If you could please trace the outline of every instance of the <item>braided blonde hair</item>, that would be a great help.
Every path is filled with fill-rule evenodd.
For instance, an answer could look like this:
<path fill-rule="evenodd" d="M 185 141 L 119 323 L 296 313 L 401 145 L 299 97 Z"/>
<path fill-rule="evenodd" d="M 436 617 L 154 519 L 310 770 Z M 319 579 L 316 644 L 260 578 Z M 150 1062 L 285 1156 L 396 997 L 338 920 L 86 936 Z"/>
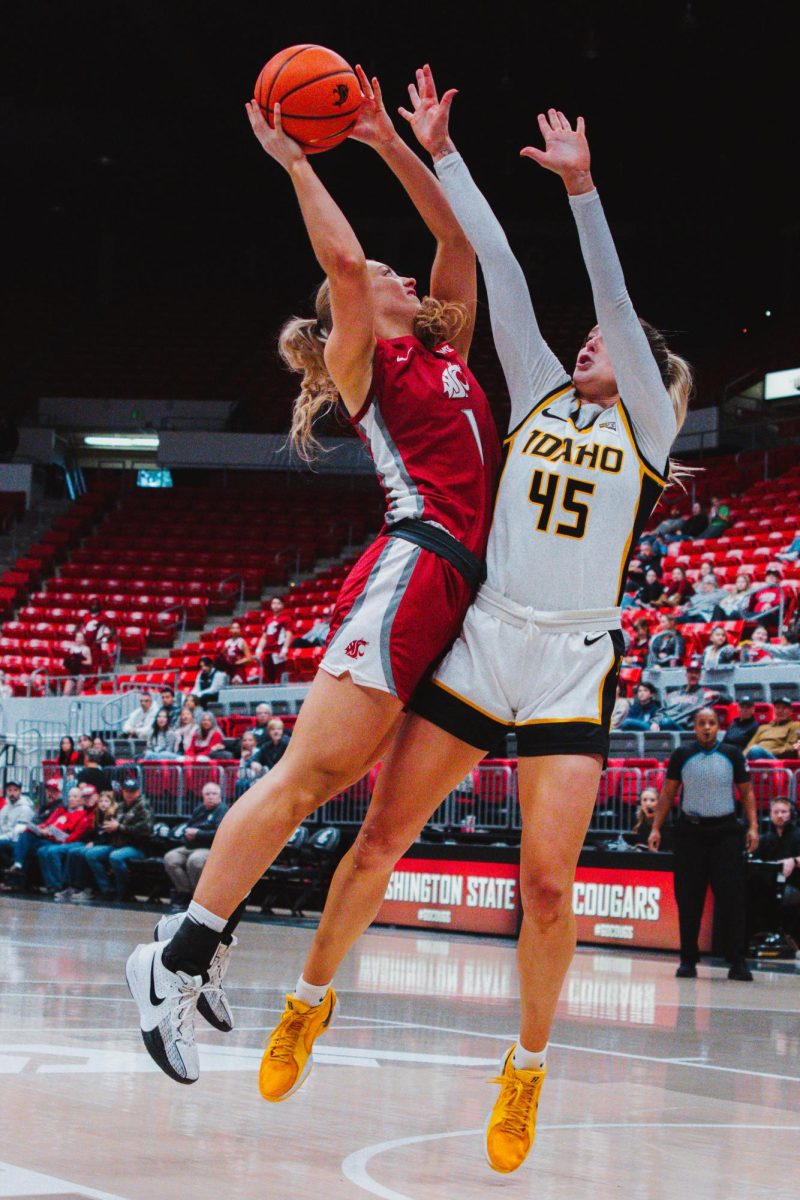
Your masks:
<path fill-rule="evenodd" d="M 290 443 L 304 461 L 311 462 L 323 448 L 313 432 L 313 426 L 318 417 L 336 407 L 339 395 L 325 363 L 324 348 L 332 326 L 332 318 L 329 281 L 327 277 L 318 288 L 315 299 L 315 319 L 292 317 L 282 326 L 278 341 L 279 355 L 289 369 L 301 375 L 300 391 L 293 404 L 290 432 Z M 413 334 L 428 349 L 457 338 L 470 318 L 467 307 L 455 302 L 441 302 L 429 296 L 423 299 L 414 317 Z"/>

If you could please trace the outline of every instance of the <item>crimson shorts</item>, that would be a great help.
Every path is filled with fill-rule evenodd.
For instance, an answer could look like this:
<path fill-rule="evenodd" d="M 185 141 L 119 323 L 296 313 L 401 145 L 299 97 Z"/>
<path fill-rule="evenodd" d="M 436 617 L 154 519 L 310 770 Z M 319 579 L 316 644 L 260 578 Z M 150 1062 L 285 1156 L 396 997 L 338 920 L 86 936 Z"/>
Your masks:
<path fill-rule="evenodd" d="M 347 672 L 355 683 L 387 692 L 407 704 L 420 681 L 425 678 L 442 657 L 458 633 L 473 594 L 469 584 L 454 566 L 434 552 L 400 539 L 381 535 L 358 560 L 342 586 L 331 619 L 331 630 L 321 668 L 337 678 Z"/>

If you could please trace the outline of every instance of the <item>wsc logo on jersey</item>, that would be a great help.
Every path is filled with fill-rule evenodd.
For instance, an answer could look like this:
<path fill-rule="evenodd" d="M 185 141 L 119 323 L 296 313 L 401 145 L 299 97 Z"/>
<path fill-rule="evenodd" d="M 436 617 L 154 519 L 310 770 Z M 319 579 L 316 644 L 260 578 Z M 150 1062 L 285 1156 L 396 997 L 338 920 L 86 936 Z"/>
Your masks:
<path fill-rule="evenodd" d="M 464 378 L 459 364 L 452 363 L 445 368 L 442 375 L 442 381 L 445 393 L 451 398 L 461 399 L 469 396 L 470 386 L 466 379 Z"/>
<path fill-rule="evenodd" d="M 364 656 L 365 650 L 369 643 L 364 639 L 355 639 L 349 643 L 344 652 L 347 656 L 353 659 L 358 659 Z"/>

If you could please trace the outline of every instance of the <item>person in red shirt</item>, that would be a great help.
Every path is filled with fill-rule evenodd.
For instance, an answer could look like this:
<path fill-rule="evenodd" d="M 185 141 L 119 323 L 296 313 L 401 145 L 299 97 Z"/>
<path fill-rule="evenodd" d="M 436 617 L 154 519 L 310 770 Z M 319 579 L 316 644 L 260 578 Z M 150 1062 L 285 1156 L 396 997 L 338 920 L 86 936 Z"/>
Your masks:
<path fill-rule="evenodd" d="M 90 839 L 95 829 L 98 798 L 98 792 L 94 784 L 84 783 L 79 786 L 80 806 L 67 812 L 68 821 L 60 828 L 68 834 L 63 841 L 57 842 L 48 841 L 38 847 L 36 852 L 43 885 L 48 894 L 54 895 L 65 887 L 66 883 L 69 856 Z"/>
<path fill-rule="evenodd" d="M 216 719 L 213 714 L 208 711 L 202 711 L 199 721 L 199 726 L 192 736 L 185 754 L 186 760 L 208 760 L 213 752 L 224 749 L 224 739 L 217 725 Z"/>
<path fill-rule="evenodd" d="M 302 819 L 361 776 L 383 755 L 418 684 L 453 641 L 481 581 L 500 460 L 499 439 L 487 398 L 467 364 L 477 302 L 476 259 L 436 177 L 398 134 L 383 106 L 379 85 L 357 69 L 363 98 L 352 137 L 373 147 L 400 180 L 437 243 L 428 297 L 419 300 L 414 279 L 366 256 L 349 223 L 316 174 L 300 145 L 283 134 L 278 104 L 271 129 L 255 100 L 246 106 L 252 129 L 261 146 L 289 174 L 316 257 L 326 277 L 317 293 L 314 318 L 289 320 L 278 343 L 284 361 L 303 378 L 293 412 L 291 439 L 301 458 L 313 456 L 315 418 L 337 409 L 353 425 L 372 458 L 387 501 L 386 525 L 346 579 L 333 610 L 329 643 L 282 759 L 232 806 L 222 822 L 187 916 L 168 941 L 137 947 L 128 961 L 127 976 L 141 1013 L 145 1044 L 158 1066 L 186 1083 L 198 1077 L 197 1049 L 182 1018 L 180 1042 L 174 1040 L 165 1012 L 186 1012 L 180 973 L 202 978 L 227 949 L 250 890 Z M 157 971 L 166 998 L 153 1028 L 149 978 Z M 423 106 L 413 119 L 419 124 L 430 120 L 430 107 Z"/>
<path fill-rule="evenodd" d="M 6 872 L 5 884 L 14 887 L 24 887 L 29 881 L 31 867 L 36 859 L 39 848 L 44 844 L 56 844 L 66 841 L 74 829 L 83 827 L 84 821 L 82 813 L 83 800 L 80 787 L 74 786 L 68 793 L 66 806 L 59 803 L 52 807 L 45 818 L 38 824 L 33 823 L 21 833 L 14 847 L 14 863 Z M 48 780 L 46 788 L 50 800 L 60 796 L 61 786 L 59 779 Z"/>
<path fill-rule="evenodd" d="M 749 620 L 756 619 L 767 628 L 777 630 L 783 603 L 783 597 L 781 583 L 782 576 L 780 572 L 774 569 L 768 569 L 765 574 L 765 584 L 750 593 L 747 607 L 743 614 L 744 618 Z"/>
<path fill-rule="evenodd" d="M 231 683 L 244 683 L 247 665 L 253 661 L 253 655 L 249 645 L 243 635 L 240 622 L 232 620 L 228 636 L 218 648 L 216 666 L 228 676 Z"/>
<path fill-rule="evenodd" d="M 270 616 L 265 625 L 255 651 L 255 656 L 262 665 L 265 682 L 271 683 L 279 681 L 292 640 L 289 623 L 284 613 L 284 603 L 280 597 L 274 596 L 270 601 Z"/>

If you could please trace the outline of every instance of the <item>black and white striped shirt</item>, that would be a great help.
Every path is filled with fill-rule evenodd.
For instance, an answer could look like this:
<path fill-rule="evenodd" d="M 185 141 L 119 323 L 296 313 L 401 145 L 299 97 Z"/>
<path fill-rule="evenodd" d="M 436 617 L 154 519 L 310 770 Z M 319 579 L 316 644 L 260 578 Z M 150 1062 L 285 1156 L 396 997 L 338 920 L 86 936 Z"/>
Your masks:
<path fill-rule="evenodd" d="M 707 750 L 698 742 L 677 749 L 670 758 L 667 770 L 667 779 L 680 782 L 682 786 L 681 810 L 688 816 L 702 818 L 720 817 L 733 814 L 735 810 L 735 785 L 745 783 L 749 780 L 749 770 L 741 750 L 726 743 L 721 743 Z"/>

